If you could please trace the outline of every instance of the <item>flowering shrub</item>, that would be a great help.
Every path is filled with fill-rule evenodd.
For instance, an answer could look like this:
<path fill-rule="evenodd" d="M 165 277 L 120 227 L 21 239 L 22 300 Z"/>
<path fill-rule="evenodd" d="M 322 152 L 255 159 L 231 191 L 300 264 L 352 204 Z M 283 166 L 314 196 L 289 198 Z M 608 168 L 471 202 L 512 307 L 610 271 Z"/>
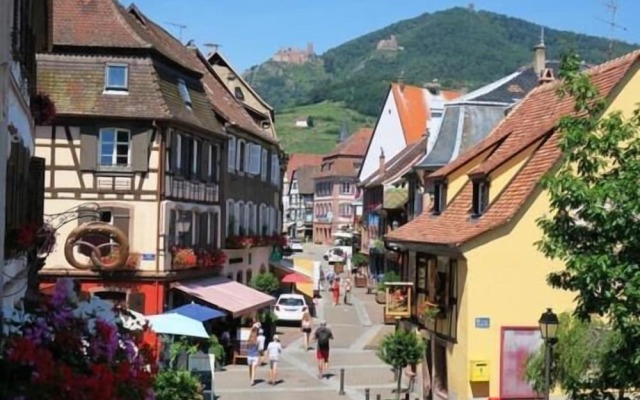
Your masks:
<path fill-rule="evenodd" d="M 203 248 L 184 248 L 176 246 L 171 248 L 172 261 L 173 267 L 182 268 L 201 267 L 210 268 L 223 265 L 227 259 L 226 255 L 221 249 Z"/>
<path fill-rule="evenodd" d="M 0 355 L 0 398 L 9 400 L 30 399 L 109 400 L 129 400 L 154 399 L 153 385 L 155 375 L 150 348 L 142 343 L 141 333 L 127 330 L 109 303 L 94 297 L 87 300 L 79 300 L 73 289 L 73 280 L 61 279 L 57 282 L 53 296 L 42 300 L 38 309 L 31 314 L 18 313 L 8 316 L 4 326 L 4 346 Z"/>
<path fill-rule="evenodd" d="M 252 236 L 234 235 L 226 238 L 225 247 L 229 249 L 239 249 L 255 247 L 276 246 L 284 247 L 287 243 L 286 237 L 282 235 L 262 236 Z"/>
<path fill-rule="evenodd" d="M 54 228 L 47 224 L 37 225 L 39 224 L 27 224 L 19 228 L 15 228 L 7 230 L 5 238 L 5 254 L 6 258 L 13 258 L 24 254 L 34 250 L 39 254 L 49 254 L 55 248 L 56 240 L 56 233 Z"/>

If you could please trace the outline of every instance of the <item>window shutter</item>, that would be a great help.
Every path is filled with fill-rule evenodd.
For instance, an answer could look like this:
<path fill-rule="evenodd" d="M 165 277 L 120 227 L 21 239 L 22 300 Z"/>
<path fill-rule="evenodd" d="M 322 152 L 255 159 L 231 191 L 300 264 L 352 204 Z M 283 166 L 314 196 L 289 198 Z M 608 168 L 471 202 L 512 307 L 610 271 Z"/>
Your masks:
<path fill-rule="evenodd" d="M 29 178 L 28 199 L 29 205 L 27 211 L 30 213 L 29 220 L 41 224 L 43 219 L 44 212 L 45 170 L 45 159 L 38 157 L 31 157 L 29 167 Z"/>
<path fill-rule="evenodd" d="M 168 237 L 167 244 L 168 246 L 172 246 L 176 241 L 176 230 L 177 218 L 177 214 L 176 210 L 170 210 L 169 215 Z"/>
<path fill-rule="evenodd" d="M 235 137 L 231 137 L 228 142 L 228 170 L 232 172 L 235 168 L 236 160 L 235 162 L 236 156 L 236 139 Z"/>
<path fill-rule="evenodd" d="M 200 148 L 200 180 L 204 182 L 210 181 L 209 172 L 209 157 L 211 146 L 207 143 L 199 142 Z"/>
<path fill-rule="evenodd" d="M 170 151 L 169 152 L 170 156 L 169 163 L 169 171 L 175 174 L 178 170 L 178 161 L 179 157 L 178 148 L 178 134 L 174 131 L 167 134 L 166 139 L 167 137 L 167 145 Z"/>
<path fill-rule="evenodd" d="M 131 141 L 131 164 L 133 172 L 140 172 L 144 173 L 148 171 L 149 156 L 150 132 L 149 130 L 143 130 L 141 131 L 133 131 Z"/>
<path fill-rule="evenodd" d="M 95 170 L 97 166 L 98 146 L 98 134 L 97 129 L 83 127 L 80 136 L 81 141 L 80 158 L 80 167 L 82 171 L 91 171 Z"/>
<path fill-rule="evenodd" d="M 244 148 L 244 155 L 243 153 L 244 162 L 243 171 L 246 172 L 250 172 L 251 151 L 252 147 L 253 149 L 253 144 L 251 143 L 245 143 Z"/>
<path fill-rule="evenodd" d="M 211 243 L 213 247 L 217 249 L 220 245 L 219 240 L 220 235 L 219 228 L 219 220 L 220 214 L 216 212 L 211 214 L 211 239 L 212 237 Z"/>
<path fill-rule="evenodd" d="M 124 208 L 112 208 L 112 212 L 113 224 L 116 228 L 120 229 L 129 239 L 130 237 L 130 209 Z"/>
<path fill-rule="evenodd" d="M 261 178 L 264 182 L 265 181 L 267 180 L 268 170 L 268 150 L 263 148 L 261 151 L 262 152 L 261 159 Z"/>
<path fill-rule="evenodd" d="M 145 313 L 145 294 L 138 292 L 133 292 L 128 294 L 128 305 L 129 309 L 143 314 Z"/>

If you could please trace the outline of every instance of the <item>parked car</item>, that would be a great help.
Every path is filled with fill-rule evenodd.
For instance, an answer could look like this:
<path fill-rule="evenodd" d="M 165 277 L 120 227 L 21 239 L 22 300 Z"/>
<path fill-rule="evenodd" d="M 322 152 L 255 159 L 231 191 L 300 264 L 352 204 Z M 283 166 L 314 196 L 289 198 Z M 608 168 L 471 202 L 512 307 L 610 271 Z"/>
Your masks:
<path fill-rule="evenodd" d="M 291 249 L 295 252 L 302 252 L 304 251 L 303 246 L 300 240 L 298 239 L 291 239 L 289 245 Z"/>
<path fill-rule="evenodd" d="M 347 252 L 343 248 L 339 247 L 333 247 L 326 251 L 322 258 L 330 264 L 337 263 L 342 263 L 346 262 L 347 256 Z"/>
<path fill-rule="evenodd" d="M 304 297 L 298 294 L 281 294 L 278 299 L 274 309 L 274 312 L 278 321 L 301 321 L 304 313 L 308 311 L 309 309 Z"/>

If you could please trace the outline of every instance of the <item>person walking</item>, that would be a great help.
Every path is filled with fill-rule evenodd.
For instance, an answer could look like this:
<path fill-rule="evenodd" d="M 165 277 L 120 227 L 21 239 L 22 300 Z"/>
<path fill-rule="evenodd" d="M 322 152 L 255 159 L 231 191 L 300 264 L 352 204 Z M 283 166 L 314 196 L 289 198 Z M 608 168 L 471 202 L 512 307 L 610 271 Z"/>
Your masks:
<path fill-rule="evenodd" d="M 260 356 L 258 338 L 258 329 L 253 328 L 250 333 L 246 346 L 247 350 L 247 364 L 249 368 L 249 373 L 250 385 L 253 386 L 255 385 L 255 377 L 256 371 Z"/>
<path fill-rule="evenodd" d="M 265 345 L 266 337 L 265 337 L 263 329 L 260 328 L 258 331 L 258 335 L 257 338 L 259 354 L 260 354 L 259 365 L 263 365 L 262 364 L 264 360 L 265 352 Z"/>
<path fill-rule="evenodd" d="M 277 381 L 277 367 L 281 353 L 282 353 L 282 347 L 280 343 L 279 335 L 273 335 L 273 341 L 268 344 L 266 353 L 269 359 L 270 370 L 269 371 L 269 384 L 275 385 Z"/>
<path fill-rule="evenodd" d="M 351 294 L 352 286 L 351 282 L 349 278 L 345 278 L 343 286 L 344 286 L 344 294 L 343 303 L 346 305 L 350 305 Z"/>
<path fill-rule="evenodd" d="M 333 300 L 334 306 L 335 306 L 339 305 L 340 295 L 340 278 L 336 277 L 333 284 L 331 289 L 332 291 Z"/>
<path fill-rule="evenodd" d="M 329 364 L 330 341 L 334 338 L 331 330 L 326 326 L 326 322 L 322 321 L 319 328 L 315 330 L 314 339 L 317 343 L 316 355 L 318 366 L 318 378 L 321 379 L 327 375 Z"/>
<path fill-rule="evenodd" d="M 308 351 L 310 347 L 310 339 L 312 328 L 312 324 L 313 324 L 311 315 L 307 310 L 303 315 L 301 323 L 301 329 L 303 336 L 303 342 L 305 351 Z"/>

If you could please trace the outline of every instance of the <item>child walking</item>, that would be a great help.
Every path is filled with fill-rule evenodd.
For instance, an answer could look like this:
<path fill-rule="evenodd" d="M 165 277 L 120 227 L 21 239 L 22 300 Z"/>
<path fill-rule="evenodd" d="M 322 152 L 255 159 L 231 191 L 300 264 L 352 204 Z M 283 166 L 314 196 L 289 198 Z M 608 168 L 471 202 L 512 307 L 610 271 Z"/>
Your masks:
<path fill-rule="evenodd" d="M 269 376 L 269 384 L 275 385 L 277 381 L 277 365 L 279 361 L 279 358 L 282 352 L 282 347 L 280 343 L 279 335 L 274 335 L 273 340 L 267 347 L 267 354 L 269 358 L 270 367 Z"/>

